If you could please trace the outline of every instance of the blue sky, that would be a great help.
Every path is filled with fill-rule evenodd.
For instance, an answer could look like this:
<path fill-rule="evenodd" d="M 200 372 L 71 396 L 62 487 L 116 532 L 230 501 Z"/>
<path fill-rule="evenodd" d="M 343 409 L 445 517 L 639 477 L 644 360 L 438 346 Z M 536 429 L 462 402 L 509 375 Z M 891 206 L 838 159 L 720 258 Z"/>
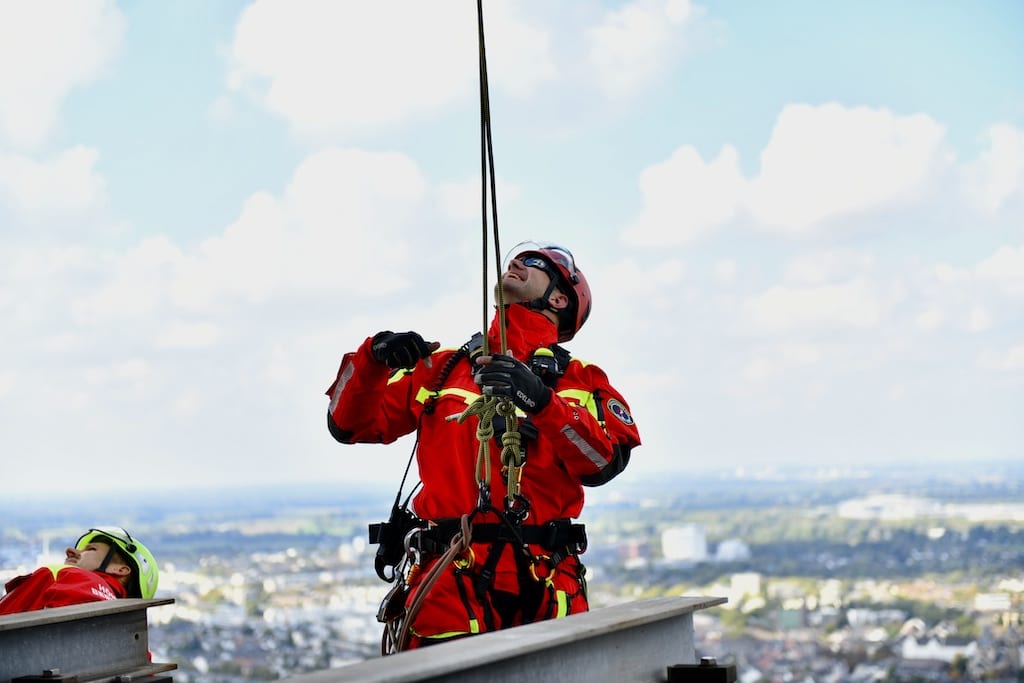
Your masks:
<path fill-rule="evenodd" d="M 845 469 L 864 463 L 1021 459 L 1024 432 L 1024 6 L 1017 2 L 604 2 L 487 0 L 485 10 L 499 217 L 503 247 L 531 238 L 562 243 L 574 251 L 595 292 L 594 315 L 570 347 L 575 356 L 600 364 L 629 400 L 644 440 L 626 477 L 718 467 Z M 364 480 L 397 482 L 411 445 L 340 447 L 326 433 L 324 393 L 343 354 L 380 329 L 411 329 L 455 347 L 481 326 L 478 103 L 475 2 L 123 2 L 0 3 L 0 429 L 6 489 L 41 496 L 107 488 Z"/>

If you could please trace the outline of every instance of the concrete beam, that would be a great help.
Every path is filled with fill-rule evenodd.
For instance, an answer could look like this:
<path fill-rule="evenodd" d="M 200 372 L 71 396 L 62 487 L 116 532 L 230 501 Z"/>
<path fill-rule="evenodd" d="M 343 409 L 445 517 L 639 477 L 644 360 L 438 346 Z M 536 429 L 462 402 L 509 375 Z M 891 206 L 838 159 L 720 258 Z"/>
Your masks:
<path fill-rule="evenodd" d="M 692 614 L 696 611 L 725 603 L 726 598 L 684 597 L 665 597 L 630 603 L 472 637 L 328 670 L 289 678 L 290 683 L 400 683 L 428 681 L 450 683 L 518 683 L 522 681 L 551 680 L 563 683 L 604 681 L 658 683 L 666 682 L 668 665 L 696 663 Z"/>

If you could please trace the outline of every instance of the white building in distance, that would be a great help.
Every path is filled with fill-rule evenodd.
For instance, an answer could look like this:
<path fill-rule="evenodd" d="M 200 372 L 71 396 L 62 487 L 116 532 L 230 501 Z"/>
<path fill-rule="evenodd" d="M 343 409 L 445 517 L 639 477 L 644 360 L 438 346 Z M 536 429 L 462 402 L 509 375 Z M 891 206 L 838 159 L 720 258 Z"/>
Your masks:
<path fill-rule="evenodd" d="M 699 562 L 707 560 L 708 551 L 704 528 L 698 524 L 689 524 L 682 526 L 669 528 L 664 530 L 661 537 L 662 552 L 665 559 L 671 561 Z"/>

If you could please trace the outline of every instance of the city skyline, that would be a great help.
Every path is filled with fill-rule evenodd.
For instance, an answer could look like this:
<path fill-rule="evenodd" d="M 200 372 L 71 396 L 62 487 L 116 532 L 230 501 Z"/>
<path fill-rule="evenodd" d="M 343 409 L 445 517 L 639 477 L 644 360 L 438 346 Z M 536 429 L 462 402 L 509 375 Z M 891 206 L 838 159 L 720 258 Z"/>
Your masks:
<path fill-rule="evenodd" d="M 594 314 L 569 347 L 574 356 L 601 365 L 629 402 L 644 441 L 623 478 L 718 468 L 814 467 L 1020 460 L 1024 433 L 1024 68 L 1024 5 L 863 2 L 829 8 L 807 0 L 760 6 L 678 0 L 531 3 L 487 1 L 484 11 L 502 250 L 528 238 L 562 243 L 574 252 L 594 291 Z M 326 391 L 343 355 L 380 329 L 415 330 L 447 347 L 457 347 L 482 325 L 479 124 L 475 3 L 227 1 L 148 4 L 85 0 L 73 4 L 7 3 L 0 7 L 0 296 L 0 422 L 7 488 L 57 504 L 69 492 L 341 482 L 398 483 L 413 444 L 342 447 L 325 430 Z"/>

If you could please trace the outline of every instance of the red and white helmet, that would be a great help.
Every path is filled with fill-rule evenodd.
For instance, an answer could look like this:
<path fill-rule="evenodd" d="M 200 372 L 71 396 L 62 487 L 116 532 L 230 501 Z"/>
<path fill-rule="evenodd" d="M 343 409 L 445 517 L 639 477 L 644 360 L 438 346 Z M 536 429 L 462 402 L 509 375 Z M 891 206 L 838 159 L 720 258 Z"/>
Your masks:
<path fill-rule="evenodd" d="M 583 325 L 589 316 L 592 308 L 592 297 L 590 287 L 583 273 L 576 267 L 573 255 L 568 249 L 553 244 L 528 241 L 519 244 L 511 249 L 504 265 L 506 270 L 510 260 L 515 259 L 522 260 L 532 256 L 541 258 L 548 266 L 544 269 L 552 280 L 549 290 L 544 296 L 528 303 L 534 309 L 551 309 L 547 299 L 555 285 L 571 300 L 565 312 L 555 310 L 559 319 L 558 342 L 570 341 Z"/>

